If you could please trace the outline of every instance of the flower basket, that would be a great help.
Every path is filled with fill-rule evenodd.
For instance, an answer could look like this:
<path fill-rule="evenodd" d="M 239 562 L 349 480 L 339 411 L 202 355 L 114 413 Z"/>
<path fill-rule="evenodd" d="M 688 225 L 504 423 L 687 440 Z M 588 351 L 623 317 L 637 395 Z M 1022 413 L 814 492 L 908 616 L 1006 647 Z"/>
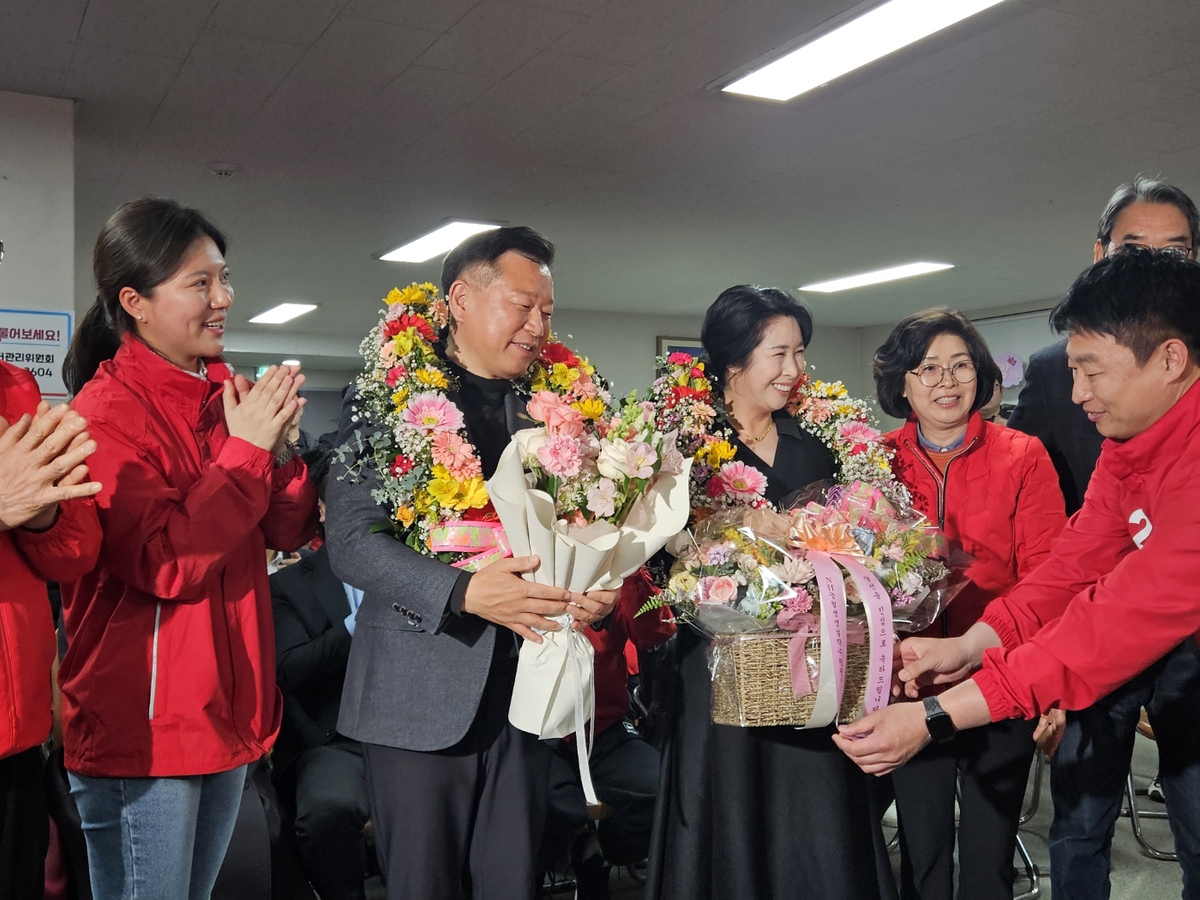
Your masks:
<path fill-rule="evenodd" d="M 789 666 L 789 647 L 795 633 L 781 631 L 710 635 L 709 660 L 712 679 L 712 721 L 716 724 L 744 727 L 777 726 L 807 726 L 815 708 L 819 675 L 820 639 L 818 635 L 809 636 L 805 643 L 805 655 L 814 692 L 798 697 L 794 696 Z M 837 721 L 848 724 L 862 714 L 868 679 L 869 649 L 865 643 L 848 644 L 844 691 Z"/>

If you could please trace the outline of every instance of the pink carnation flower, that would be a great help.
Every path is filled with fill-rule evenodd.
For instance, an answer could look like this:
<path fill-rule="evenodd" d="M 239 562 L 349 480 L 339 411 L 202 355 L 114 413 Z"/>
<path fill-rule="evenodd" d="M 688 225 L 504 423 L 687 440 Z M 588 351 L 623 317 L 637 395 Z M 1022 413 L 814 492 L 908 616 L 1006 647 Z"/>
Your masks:
<path fill-rule="evenodd" d="M 405 367 L 401 364 L 397 364 L 387 372 L 385 380 L 388 387 L 394 388 L 400 379 L 404 378 L 406 374 Z"/>
<path fill-rule="evenodd" d="M 463 426 L 462 413 L 443 394 L 434 392 L 422 392 L 412 396 L 404 413 L 402 424 L 429 434 L 440 432 L 455 432 Z"/>
<path fill-rule="evenodd" d="M 480 462 L 470 444 L 460 435 L 454 432 L 438 432 L 433 437 L 431 451 L 434 462 L 445 467 L 455 480 L 464 481 L 482 474 Z"/>
<path fill-rule="evenodd" d="M 676 351 L 668 355 L 668 363 L 672 365 L 690 365 L 693 361 L 693 357 L 686 352 Z"/>
<path fill-rule="evenodd" d="M 719 477 L 726 491 L 735 501 L 749 501 L 763 496 L 766 488 L 766 478 L 756 469 L 740 461 L 735 461 L 722 466 Z"/>
<path fill-rule="evenodd" d="M 539 391 L 534 393 L 527 405 L 527 411 L 530 417 L 537 421 L 544 423 L 548 433 L 567 435 L 572 438 L 578 437 L 582 432 L 584 418 L 582 413 L 572 407 L 560 396 L 550 391 Z"/>
<path fill-rule="evenodd" d="M 555 477 L 568 478 L 580 474 L 581 460 L 578 443 L 574 438 L 564 434 L 554 434 L 536 450 L 536 456 L 546 472 Z"/>

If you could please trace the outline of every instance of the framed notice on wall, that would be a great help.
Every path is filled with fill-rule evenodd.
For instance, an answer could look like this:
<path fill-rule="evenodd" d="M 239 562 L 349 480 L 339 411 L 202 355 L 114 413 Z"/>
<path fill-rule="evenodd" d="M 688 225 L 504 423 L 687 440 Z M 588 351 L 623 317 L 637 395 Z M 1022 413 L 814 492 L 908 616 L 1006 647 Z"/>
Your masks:
<path fill-rule="evenodd" d="M 62 363 L 71 340 L 73 320 L 71 313 L 49 311 L 0 308 L 0 358 L 11 364 L 28 370 L 35 376 L 44 399 L 54 402 L 68 401 L 69 395 L 62 379 Z"/>
<path fill-rule="evenodd" d="M 659 335 L 657 339 L 656 356 L 667 356 L 674 352 L 680 351 L 699 357 L 703 352 L 703 346 L 698 338 L 665 336 Z"/>

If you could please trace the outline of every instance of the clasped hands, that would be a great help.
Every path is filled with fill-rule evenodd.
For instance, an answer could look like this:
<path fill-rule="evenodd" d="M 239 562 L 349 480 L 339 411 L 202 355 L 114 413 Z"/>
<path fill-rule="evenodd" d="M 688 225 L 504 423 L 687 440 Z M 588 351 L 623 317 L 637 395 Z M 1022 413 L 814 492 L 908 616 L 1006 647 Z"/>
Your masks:
<path fill-rule="evenodd" d="M 101 490 L 101 484 L 90 480 L 86 460 L 97 448 L 87 431 L 87 423 L 80 414 L 65 405 L 52 408 L 43 400 L 32 416 L 26 414 L 12 424 L 0 416 L 0 531 L 21 527 L 35 531 L 47 530 L 54 524 L 59 502 L 92 496 Z"/>
<path fill-rule="evenodd" d="M 900 701 L 846 725 L 839 725 L 833 740 L 839 748 L 868 774 L 885 775 L 904 764 L 930 741 L 922 703 Z M 993 643 L 985 635 L 969 633 L 961 637 L 945 639 L 910 638 L 897 645 L 892 696 L 915 700 L 924 686 L 960 682 L 979 666 L 984 644 Z M 965 707 L 969 709 L 969 716 L 958 713 L 952 716 L 960 729 L 988 721 L 986 704 L 972 681 L 962 685 Z"/>
<path fill-rule="evenodd" d="M 223 401 L 229 434 L 277 455 L 283 450 L 290 431 L 298 421 L 306 400 L 297 396 L 305 378 L 295 366 L 270 366 L 258 381 L 252 384 L 239 374 L 224 383 Z"/>
<path fill-rule="evenodd" d="M 619 596 L 619 590 L 599 590 L 581 593 L 524 580 L 520 574 L 535 570 L 541 562 L 536 555 L 502 559 L 483 567 L 470 578 L 463 601 L 462 611 L 473 614 L 510 629 L 530 641 L 541 643 L 543 638 L 534 630 L 555 631 L 561 628 L 554 618 L 568 612 L 573 618 L 572 628 L 578 630 L 601 620 L 611 613 Z"/>

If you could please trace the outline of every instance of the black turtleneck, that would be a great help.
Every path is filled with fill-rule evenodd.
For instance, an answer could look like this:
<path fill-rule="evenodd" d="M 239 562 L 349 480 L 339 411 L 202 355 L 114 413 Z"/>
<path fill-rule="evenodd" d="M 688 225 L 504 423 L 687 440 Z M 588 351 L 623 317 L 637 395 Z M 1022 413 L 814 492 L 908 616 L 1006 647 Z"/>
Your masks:
<path fill-rule="evenodd" d="M 471 373 L 452 361 L 447 360 L 448 370 L 459 380 L 458 405 L 463 415 L 468 436 L 478 453 L 484 478 L 489 478 L 493 475 L 503 451 L 508 444 L 511 436 L 507 424 L 505 396 L 513 391 L 512 382 L 504 379 L 487 379 Z"/>

